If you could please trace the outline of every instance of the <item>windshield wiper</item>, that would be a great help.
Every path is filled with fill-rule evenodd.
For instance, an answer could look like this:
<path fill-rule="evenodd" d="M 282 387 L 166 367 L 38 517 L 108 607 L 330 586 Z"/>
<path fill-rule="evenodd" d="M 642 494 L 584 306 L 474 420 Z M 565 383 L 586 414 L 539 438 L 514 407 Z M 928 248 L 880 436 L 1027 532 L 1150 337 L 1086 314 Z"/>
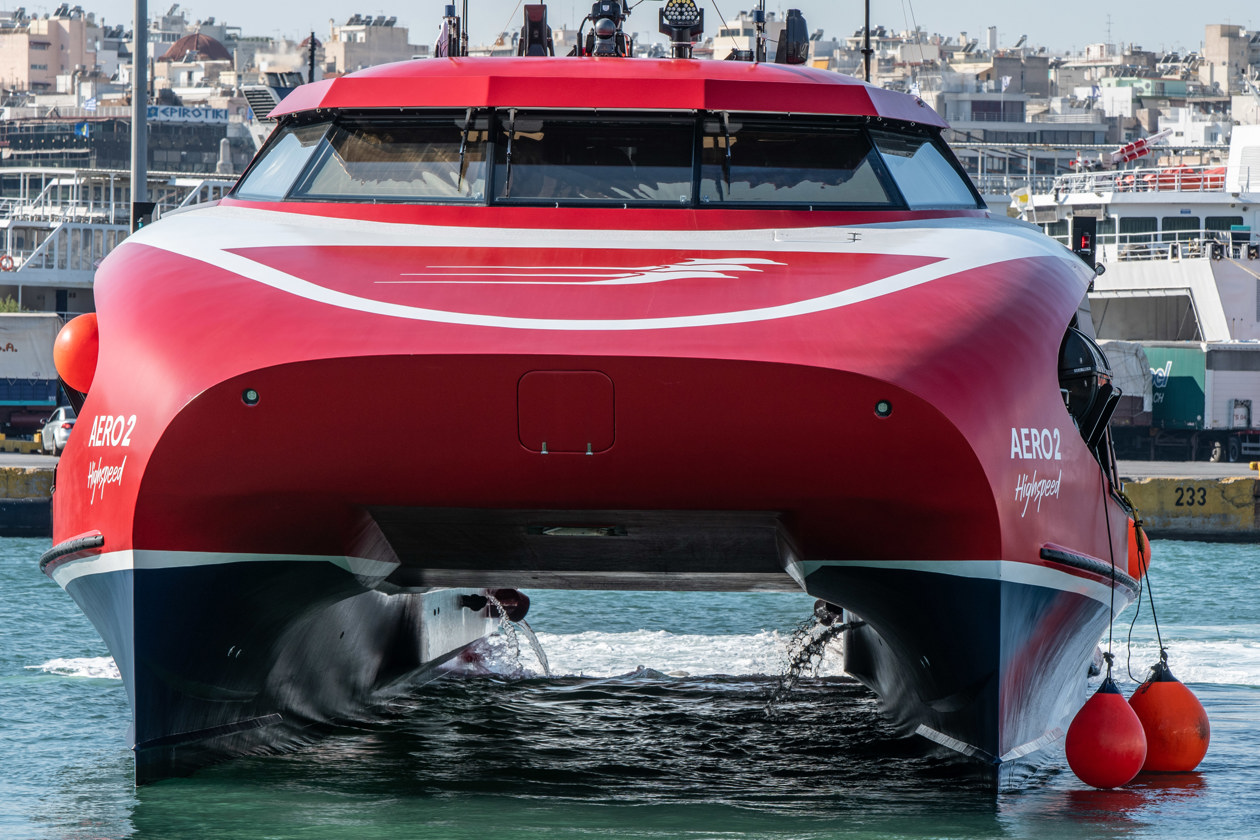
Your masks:
<path fill-rule="evenodd" d="M 724 149 L 725 153 L 722 166 L 723 176 L 723 182 L 718 184 L 719 201 L 724 200 L 722 185 L 724 182 L 729 192 L 731 165 L 731 142 L 729 126 L 729 113 L 724 111 L 720 115 L 723 129 L 724 141 Z"/>
<path fill-rule="evenodd" d="M 511 184 L 512 148 L 516 113 L 516 109 L 510 109 L 509 113 L 508 136 L 506 150 L 505 181 L 504 198 L 510 198 Z"/>
<path fill-rule="evenodd" d="M 462 188 L 463 183 L 466 172 L 466 152 L 469 130 L 472 120 L 474 109 L 470 107 L 466 109 L 466 113 L 461 135 L 461 142 L 459 152 L 459 168 L 458 175 L 457 190 Z"/>

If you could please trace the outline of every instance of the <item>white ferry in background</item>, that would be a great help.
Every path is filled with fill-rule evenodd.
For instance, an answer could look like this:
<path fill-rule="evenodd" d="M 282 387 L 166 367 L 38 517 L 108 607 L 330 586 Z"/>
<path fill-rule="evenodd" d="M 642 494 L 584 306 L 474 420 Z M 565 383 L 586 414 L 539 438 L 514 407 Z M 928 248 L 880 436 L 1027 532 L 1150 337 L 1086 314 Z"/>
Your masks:
<path fill-rule="evenodd" d="M 1143 355 L 1148 363 L 1136 366 L 1154 374 L 1145 382 L 1117 383 L 1135 399 L 1129 411 L 1122 406 L 1112 423 L 1130 423 L 1115 436 L 1121 456 L 1209 458 L 1235 460 L 1260 456 L 1260 253 L 1260 126 L 1235 126 L 1227 158 L 1198 166 L 1166 165 L 1078 172 L 1055 178 L 1052 191 L 1015 199 L 1022 218 L 1104 267 L 1088 295 L 1095 329 L 1114 366 L 1124 368 L 1118 357 Z M 1138 156 L 1152 150 L 1139 141 Z M 1143 409 L 1141 391 L 1149 396 Z"/>

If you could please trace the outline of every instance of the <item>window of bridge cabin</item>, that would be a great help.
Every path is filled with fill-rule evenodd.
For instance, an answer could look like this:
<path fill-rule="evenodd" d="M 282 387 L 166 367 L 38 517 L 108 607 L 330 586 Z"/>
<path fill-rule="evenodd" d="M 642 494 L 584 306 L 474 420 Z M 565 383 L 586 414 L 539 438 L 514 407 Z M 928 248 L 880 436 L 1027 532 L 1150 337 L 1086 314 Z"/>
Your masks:
<path fill-rule="evenodd" d="M 489 121 L 487 115 L 473 116 L 461 112 L 442 115 L 356 116 L 339 118 L 324 140 L 315 159 L 291 191 L 290 198 L 319 201 L 460 203 L 484 200 L 486 172 L 485 143 Z"/>
<path fill-rule="evenodd" d="M 330 122 L 324 121 L 316 123 L 282 128 L 278 137 L 268 144 L 263 154 L 250 168 L 233 192 L 234 197 L 248 200 L 271 201 L 283 200 L 290 188 L 307 164 L 326 133 Z"/>
<path fill-rule="evenodd" d="M 640 204 L 689 205 L 692 199 L 692 173 L 694 121 L 691 117 L 651 115 L 559 114 L 519 111 L 499 112 L 495 148 L 495 203 L 550 204 L 604 204 L 609 205 Z"/>
<path fill-rule="evenodd" d="M 925 134 L 872 130 L 872 134 L 881 156 L 907 203 L 911 209 L 945 208 L 976 208 L 980 206 L 967 179 L 944 149 L 931 137 Z"/>
<path fill-rule="evenodd" d="M 817 206 L 892 206 L 896 203 L 881 177 L 878 159 L 866 134 L 856 126 L 838 126 L 833 124 L 759 120 L 731 115 L 704 119 L 699 197 L 701 205 L 779 204 L 786 207 Z"/>

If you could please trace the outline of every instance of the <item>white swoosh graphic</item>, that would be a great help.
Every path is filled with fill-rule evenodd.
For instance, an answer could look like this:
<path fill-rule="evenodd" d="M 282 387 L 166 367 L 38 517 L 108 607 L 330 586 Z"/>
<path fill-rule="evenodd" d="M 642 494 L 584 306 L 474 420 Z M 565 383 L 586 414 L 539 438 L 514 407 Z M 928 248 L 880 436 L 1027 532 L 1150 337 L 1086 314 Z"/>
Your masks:
<path fill-rule="evenodd" d="M 768 253 L 908 254 L 940 260 L 849 289 L 800 301 L 746 310 L 638 319 L 527 318 L 440 310 L 375 300 L 326 288 L 228 250 L 268 247 L 362 247 L 365 242 L 392 247 L 542 248 L 568 252 L 592 247 L 581 239 L 583 231 L 443 227 L 337 219 L 221 205 L 170 216 L 142 229 L 122 244 L 139 243 L 202 262 L 303 298 L 354 311 L 412 320 L 513 329 L 564 331 L 607 331 L 672 329 L 737 324 L 781 319 L 839 308 L 882 297 L 945 277 L 1013 259 L 1035 257 L 1057 258 L 1074 267 L 1084 294 L 1086 268 L 1074 254 L 1038 232 L 1016 224 L 968 219 L 787 230 L 661 231 L 599 230 L 600 250 L 716 250 Z"/>
<path fill-rule="evenodd" d="M 429 266 L 440 271 L 421 273 L 404 272 L 399 276 L 427 278 L 415 280 L 377 280 L 378 285 L 418 284 L 509 285 L 552 285 L 573 286 L 634 285 L 665 282 L 680 279 L 735 279 L 738 272 L 760 272 L 756 265 L 786 265 L 772 260 L 751 258 L 739 262 L 692 258 L 679 263 L 628 269 L 624 267 L 494 266 L 495 269 L 518 269 L 514 271 L 488 271 L 486 266 Z M 528 278 L 509 280 L 485 280 L 486 277 Z M 444 271 L 440 269 L 471 269 L 467 271 Z M 551 280 L 533 278 L 561 278 Z"/>

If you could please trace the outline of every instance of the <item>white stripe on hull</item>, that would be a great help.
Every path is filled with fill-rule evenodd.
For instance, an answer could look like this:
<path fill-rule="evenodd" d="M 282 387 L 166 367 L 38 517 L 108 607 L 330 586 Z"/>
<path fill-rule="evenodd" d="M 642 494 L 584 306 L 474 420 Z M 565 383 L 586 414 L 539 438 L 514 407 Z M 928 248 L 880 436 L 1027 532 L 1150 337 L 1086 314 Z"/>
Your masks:
<path fill-rule="evenodd" d="M 1105 604 L 1114 604 L 1117 613 L 1130 602 L 1128 598 L 1114 598 L 1110 585 L 1053 568 L 1016 561 L 984 560 L 967 561 L 807 561 L 789 563 L 788 573 L 803 586 L 805 578 L 822 568 L 868 568 L 919 572 L 1016 583 L 1074 593 L 1090 598 Z"/>
<path fill-rule="evenodd" d="M 52 578 L 64 589 L 71 582 L 84 576 L 138 569 L 170 569 L 253 562 L 330 563 L 344 569 L 362 580 L 379 582 L 395 570 L 399 564 L 369 558 L 329 555 L 297 555 L 135 550 L 123 550 L 69 561 L 56 566 L 51 573 Z"/>

